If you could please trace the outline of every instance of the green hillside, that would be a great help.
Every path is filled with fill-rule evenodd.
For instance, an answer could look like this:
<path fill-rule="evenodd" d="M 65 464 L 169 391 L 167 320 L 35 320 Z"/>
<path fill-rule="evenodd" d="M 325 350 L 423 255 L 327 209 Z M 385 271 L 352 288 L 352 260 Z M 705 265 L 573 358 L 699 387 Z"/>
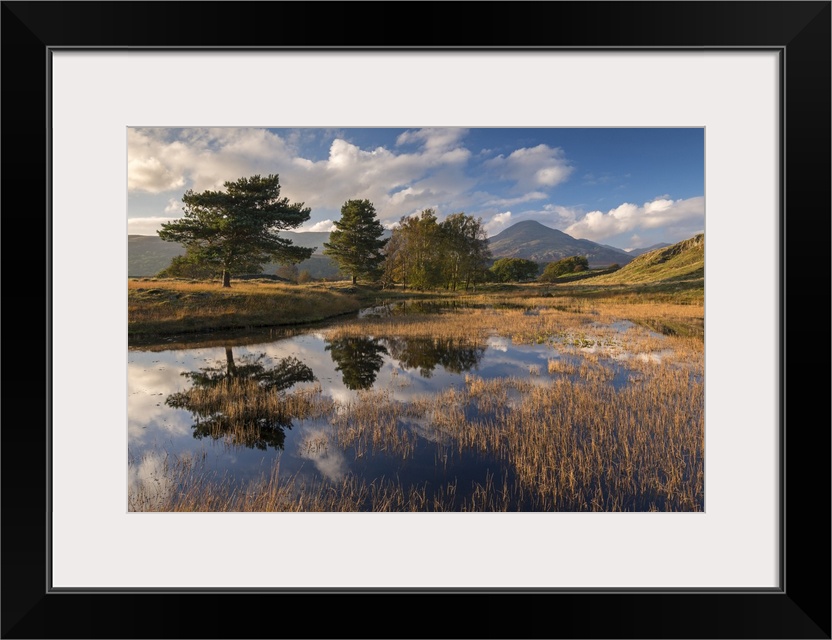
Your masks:
<path fill-rule="evenodd" d="M 704 279 L 704 234 L 700 234 L 670 246 L 645 253 L 635 258 L 631 262 L 615 272 L 592 279 L 592 283 L 607 284 L 630 284 L 685 281 Z"/>

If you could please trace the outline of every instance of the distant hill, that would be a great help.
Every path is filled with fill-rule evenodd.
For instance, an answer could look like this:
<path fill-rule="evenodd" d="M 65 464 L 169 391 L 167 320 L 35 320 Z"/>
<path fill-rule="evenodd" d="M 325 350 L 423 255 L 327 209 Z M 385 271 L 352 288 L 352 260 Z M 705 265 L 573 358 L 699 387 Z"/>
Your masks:
<path fill-rule="evenodd" d="M 641 248 L 631 249 L 626 252 L 632 256 L 637 256 L 659 249 L 671 246 L 671 243 L 658 243 L 646 248 Z"/>
<path fill-rule="evenodd" d="M 620 269 L 610 274 L 593 278 L 594 283 L 627 284 L 704 279 L 704 234 L 699 234 L 691 238 L 672 245 L 642 254 Z"/>
<path fill-rule="evenodd" d="M 626 265 L 636 256 L 620 249 L 583 239 L 576 239 L 561 231 L 553 229 L 535 221 L 521 221 L 488 239 L 493 258 L 512 257 L 533 260 L 542 264 L 577 255 L 588 257 L 590 268 L 603 268 L 613 264 Z M 185 253 L 184 247 L 177 243 L 163 241 L 157 236 L 129 235 L 128 240 L 128 276 L 152 276 L 168 266 L 172 258 Z M 335 262 L 322 254 L 324 243 L 329 241 L 330 232 L 300 232 L 282 231 L 280 235 L 302 247 L 315 247 L 315 252 L 310 259 L 298 264 L 299 270 L 307 270 L 314 278 L 330 278 L 338 275 L 339 270 Z M 274 274 L 279 265 L 272 264 L 264 266 L 264 273 Z M 384 236 L 389 237 L 392 233 L 386 229 Z"/>
<path fill-rule="evenodd" d="M 156 235 L 149 236 L 141 235 L 128 235 L 128 277 L 144 277 L 153 276 L 170 265 L 170 261 L 175 257 L 185 253 L 184 247 L 178 243 L 164 241 Z M 330 232 L 302 232 L 280 231 L 280 237 L 290 240 L 298 246 L 316 249 L 310 259 L 297 264 L 299 271 L 307 270 L 313 278 L 333 278 L 340 274 L 336 263 L 322 254 L 324 242 L 329 242 Z M 274 274 L 280 265 L 270 264 L 264 266 L 264 274 Z M 386 229 L 383 237 L 388 238 L 392 233 Z"/>
<path fill-rule="evenodd" d="M 301 232 L 281 231 L 279 236 L 292 241 L 295 245 L 308 248 L 315 247 L 317 253 L 323 253 L 323 242 L 329 242 L 330 232 Z"/>
<path fill-rule="evenodd" d="M 489 239 L 489 244 L 494 258 L 512 257 L 533 260 L 540 263 L 546 263 L 577 255 L 587 257 L 590 268 L 606 267 L 614 264 L 625 265 L 632 260 L 633 256 L 623 250 L 603 245 L 584 239 L 577 239 L 563 232 L 546 226 L 536 221 L 523 221 L 515 224 Z"/>
<path fill-rule="evenodd" d="M 185 253 L 184 246 L 178 243 L 164 241 L 157 236 L 128 235 L 128 277 L 144 277 L 153 276 L 163 269 L 169 266 L 172 259 Z M 323 242 L 328 241 L 330 233 L 322 232 L 294 233 L 290 232 L 281 232 L 281 236 L 291 240 L 299 246 L 310 247 L 317 247 L 316 252 L 311 258 L 298 264 L 299 271 L 307 270 L 313 278 L 334 278 L 340 273 L 337 265 L 329 258 L 321 254 Z M 274 274 L 280 266 L 276 264 L 264 265 L 264 274 Z"/>
<path fill-rule="evenodd" d="M 184 247 L 177 243 L 163 241 L 158 236 L 128 235 L 128 276 L 152 276 L 168 266 L 173 258 L 185 253 Z"/>

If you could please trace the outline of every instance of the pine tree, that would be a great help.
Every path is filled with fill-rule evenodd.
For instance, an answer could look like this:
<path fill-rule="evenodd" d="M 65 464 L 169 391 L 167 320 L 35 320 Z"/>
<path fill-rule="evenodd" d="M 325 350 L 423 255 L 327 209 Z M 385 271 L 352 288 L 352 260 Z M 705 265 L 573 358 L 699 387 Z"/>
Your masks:
<path fill-rule="evenodd" d="M 309 219 L 311 211 L 300 203 L 289 203 L 288 198 L 280 198 L 279 175 L 255 176 L 224 183 L 225 191 L 205 191 L 200 194 L 188 189 L 183 198 L 185 217 L 163 224 L 158 236 L 164 240 L 182 243 L 186 247 L 188 259 L 193 264 L 222 274 L 223 287 L 229 287 L 232 274 L 261 273 L 263 264 L 268 262 L 295 263 L 309 258 L 314 249 L 295 246 L 292 242 L 277 235 L 280 230 L 296 227 Z"/>
<path fill-rule="evenodd" d="M 323 244 L 324 248 L 323 253 L 336 261 L 342 271 L 352 276 L 352 284 L 356 283 L 358 278 L 376 279 L 381 274 L 381 264 L 384 258 L 381 251 L 387 241 L 383 237 L 384 229 L 377 217 L 373 204 L 368 200 L 349 200 L 341 207 L 341 219 L 334 223 L 336 228 L 330 234 L 330 241 Z"/>

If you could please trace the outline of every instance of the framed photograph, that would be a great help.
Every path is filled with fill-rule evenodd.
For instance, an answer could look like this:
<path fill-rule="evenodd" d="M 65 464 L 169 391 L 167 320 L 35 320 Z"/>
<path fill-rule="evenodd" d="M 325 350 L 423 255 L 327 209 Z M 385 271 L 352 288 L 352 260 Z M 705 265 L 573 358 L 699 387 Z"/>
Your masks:
<path fill-rule="evenodd" d="M 473 5 L 404 3 L 421 18 L 391 35 L 367 29 L 378 6 L 350 3 L 122 3 L 120 3 L 2 3 L 6 238 L 30 238 L 32 218 L 43 224 L 44 272 L 20 277 L 6 265 L 7 320 L 45 318 L 33 337 L 44 353 L 7 331 L 7 418 L 3 436 L 3 637 L 435 637 L 601 637 L 830 638 L 829 546 L 829 471 L 829 429 L 814 425 L 829 382 L 810 372 L 818 338 L 787 313 L 789 286 L 820 280 L 828 293 L 830 190 L 830 2 L 482 3 L 473 26 L 449 10 Z M 268 183 L 279 172 L 287 234 L 296 240 L 285 263 L 304 266 L 308 279 L 328 259 L 349 279 L 306 288 L 330 306 L 361 289 L 372 256 L 350 263 L 337 235 L 353 217 L 378 215 L 378 236 L 404 243 L 410 219 L 441 229 L 456 211 L 495 247 L 501 231 L 559 234 L 584 243 L 568 278 L 535 285 L 535 296 L 624 272 L 640 253 L 678 247 L 658 261 L 666 265 L 699 237 L 699 262 L 673 280 L 673 296 L 691 285 L 691 317 L 644 318 L 644 352 L 606 352 L 619 344 L 617 316 L 598 335 L 564 331 L 557 346 L 540 334 L 534 304 L 498 312 L 503 329 L 479 344 L 471 337 L 495 317 L 462 313 L 464 340 L 454 338 L 451 315 L 418 316 L 427 328 L 392 329 L 390 295 L 411 289 L 483 287 L 486 278 L 512 280 L 493 259 L 463 273 L 435 262 L 418 272 L 388 256 L 371 275 L 386 286 L 379 317 L 286 340 L 263 339 L 192 344 L 165 334 L 166 349 L 130 350 L 125 279 L 139 275 L 127 238 L 155 236 L 180 243 L 178 269 L 207 269 L 219 288 L 275 259 L 277 246 L 253 243 L 223 264 L 178 222 L 231 200 L 226 194 Z M 437 450 L 462 458 L 461 448 L 436 446 L 439 421 L 454 443 L 476 441 L 486 412 L 504 412 L 503 395 L 547 456 L 501 471 L 500 488 L 478 480 L 485 467 L 454 467 L 474 489 L 449 484 L 430 496 L 411 491 L 437 464 Z M 339 477 L 336 443 L 357 460 L 377 447 L 408 465 L 365 464 L 361 489 L 315 508 L 272 510 L 278 495 L 245 483 L 282 458 L 285 472 L 305 482 Z M 704 438 L 677 442 L 675 431 L 647 432 L 651 451 L 675 451 L 651 473 L 653 493 L 621 489 L 647 483 L 652 460 L 622 463 L 640 443 L 642 404 L 604 403 L 600 385 L 586 398 L 569 386 L 619 374 L 669 415 L 662 423 L 704 425 Z M 296 389 L 298 410 L 283 421 L 248 415 L 245 429 L 206 400 L 213 384 L 230 379 L 253 388 Z M 563 386 L 562 406 L 583 406 L 580 419 L 596 426 L 591 439 L 559 441 L 532 405 L 538 379 Z M 585 477 L 565 469 L 603 431 L 602 415 L 626 431 L 616 409 L 636 418 L 625 447 Z M 425 602 L 472 604 L 487 615 L 448 627 L 406 608 L 417 595 Z M 165 475 L 165 463 L 200 462 L 221 480 L 182 513 L 165 496 L 184 494 L 207 475 Z M 360 435 L 336 428 L 345 412 L 374 409 L 381 427 L 407 411 L 409 430 Z M 662 334 L 677 336 L 684 328 L 698 345 L 677 368 L 662 369 Z M 376 632 L 355 621 L 355 604 L 380 602 L 404 624 Z M 261 615 L 284 600 L 328 608 L 308 623 Z M 675 408 L 669 388 L 682 368 L 693 406 Z M 524 441 L 506 433 L 494 459 L 516 458 Z M 298 232 L 326 233 L 326 255 L 307 250 Z M 46 412 L 23 429 L 16 398 Z M 383 383 L 396 403 L 355 401 Z M 256 615 L 204 616 L 244 601 Z M 18 192 L 43 215 L 16 215 Z M 295 282 L 302 272 L 276 269 L 261 275 Z M 430 440 L 430 464 L 407 449 Z M 414 387 L 430 390 L 432 400 L 407 400 Z M 178 321 L 195 327 L 201 320 L 191 307 Z M 141 281 L 139 298 L 162 294 Z M 534 260 L 557 267 L 566 254 Z M 447 415 L 427 425 L 420 411 Z M 166 628 L 154 612 L 181 622 Z M 171 319 L 157 314 L 152 332 Z"/>

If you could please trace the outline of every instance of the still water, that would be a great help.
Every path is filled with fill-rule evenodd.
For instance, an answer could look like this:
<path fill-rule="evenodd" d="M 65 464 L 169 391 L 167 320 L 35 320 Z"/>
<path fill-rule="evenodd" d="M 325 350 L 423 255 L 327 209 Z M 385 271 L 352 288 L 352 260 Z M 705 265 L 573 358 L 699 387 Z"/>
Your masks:
<path fill-rule="evenodd" d="M 462 451 L 440 437 L 422 417 L 397 416 L 395 428 L 407 433 L 413 445 L 406 456 L 382 450 L 369 453 L 354 446 L 309 446 L 327 432 L 332 415 L 303 415 L 249 399 L 238 411 L 218 411 L 210 399 L 212 393 L 230 381 L 251 382 L 250 392 L 270 399 L 289 392 L 318 391 L 332 401 L 335 413 L 368 392 L 384 393 L 388 402 L 411 403 L 422 397 L 465 386 L 466 376 L 473 375 L 487 380 L 514 377 L 549 385 L 564 367 L 578 366 L 581 355 L 559 352 L 550 344 L 514 344 L 509 337 L 493 336 L 479 343 L 439 338 L 391 336 L 334 337 L 337 323 L 300 330 L 247 332 L 162 345 L 131 346 L 128 355 L 128 411 L 130 483 L 158 482 L 163 460 L 185 455 L 200 460 L 204 470 L 237 487 L 270 475 L 277 464 L 281 476 L 307 482 L 340 481 L 351 475 L 368 480 L 393 479 L 404 487 L 419 485 L 473 487 L 495 477 L 511 483 L 513 471 L 500 456 L 490 456 L 478 451 Z M 631 370 L 620 353 L 605 362 L 611 372 L 609 384 L 616 389 L 628 384 Z M 358 317 L 390 313 L 385 307 L 360 312 Z M 465 408 L 467 420 L 481 418 L 473 406 Z M 626 332 L 632 325 L 624 322 L 615 329 Z M 256 425 L 256 429 L 240 429 L 242 423 Z M 589 353 L 598 348 L 593 345 L 584 350 Z M 553 359 L 563 367 L 550 367 Z"/>

